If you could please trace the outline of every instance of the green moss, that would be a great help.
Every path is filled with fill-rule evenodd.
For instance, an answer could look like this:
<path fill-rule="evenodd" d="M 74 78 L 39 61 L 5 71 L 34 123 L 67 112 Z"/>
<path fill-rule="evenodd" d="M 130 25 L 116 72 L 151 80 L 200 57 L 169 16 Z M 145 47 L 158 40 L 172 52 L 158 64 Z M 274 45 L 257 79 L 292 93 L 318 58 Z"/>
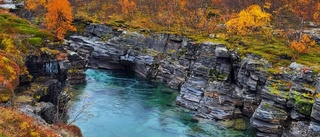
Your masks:
<path fill-rule="evenodd" d="M 44 43 L 43 42 L 42 38 L 36 37 L 32 37 L 34 38 L 29 38 L 28 40 L 29 44 L 37 46 L 39 46 Z"/>
<path fill-rule="evenodd" d="M 219 74 L 217 77 L 217 79 L 223 81 L 228 78 L 229 74 L 228 74 L 222 73 L 224 74 Z"/>
<path fill-rule="evenodd" d="M 294 94 L 295 105 L 294 103 L 295 107 L 299 110 L 297 111 L 305 115 L 310 116 L 311 114 L 312 108 L 314 101 L 314 99 L 307 99 L 303 97 L 305 95 L 299 95 L 296 91 Z"/>
<path fill-rule="evenodd" d="M 284 92 L 284 97 L 285 99 L 289 99 L 290 97 L 289 93 L 290 94 L 291 93 L 287 92 L 285 94 Z"/>
<path fill-rule="evenodd" d="M 217 73 L 215 69 L 210 69 L 210 71 L 209 76 L 212 77 L 217 75 Z"/>
<path fill-rule="evenodd" d="M 270 104 L 268 103 L 263 104 L 266 106 L 264 107 L 270 108 Z"/>
<path fill-rule="evenodd" d="M 38 37 L 42 38 L 53 39 L 53 36 L 49 33 L 45 31 L 43 31 L 34 26 L 27 21 L 14 16 L 9 14 L 1 13 L 0 14 L 0 33 L 11 34 L 29 35 L 33 37 Z"/>

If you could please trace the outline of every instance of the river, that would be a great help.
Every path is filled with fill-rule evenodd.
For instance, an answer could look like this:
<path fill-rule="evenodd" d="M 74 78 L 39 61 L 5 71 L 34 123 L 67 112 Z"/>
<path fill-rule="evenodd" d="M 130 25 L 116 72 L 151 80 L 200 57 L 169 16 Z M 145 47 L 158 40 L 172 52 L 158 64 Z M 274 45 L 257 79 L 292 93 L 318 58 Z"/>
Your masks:
<path fill-rule="evenodd" d="M 87 79 L 87 83 L 83 85 L 78 85 L 74 87 L 74 100 L 71 105 L 69 112 L 70 117 L 68 121 L 73 121 L 76 116 L 77 118 L 74 124 L 80 127 L 85 137 L 250 137 L 255 135 L 252 130 L 239 131 L 221 128 L 211 121 L 203 120 L 196 122 L 192 119 L 194 112 L 177 106 L 175 104 L 175 100 L 178 94 L 178 91 L 170 89 L 161 83 L 147 80 L 132 73 L 119 71 L 99 70 L 90 69 L 86 71 Z M 87 107 L 83 112 L 82 107 Z"/>

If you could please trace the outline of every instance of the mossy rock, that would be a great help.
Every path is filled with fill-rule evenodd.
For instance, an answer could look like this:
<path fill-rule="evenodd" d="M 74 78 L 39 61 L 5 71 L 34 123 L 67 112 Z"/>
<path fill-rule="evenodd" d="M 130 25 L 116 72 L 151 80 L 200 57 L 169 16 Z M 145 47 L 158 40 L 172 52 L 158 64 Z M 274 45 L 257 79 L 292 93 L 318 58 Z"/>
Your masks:
<path fill-rule="evenodd" d="M 310 116 L 312 111 L 313 103 L 314 105 L 314 100 L 311 96 L 310 94 L 310 98 L 308 94 L 302 94 L 298 92 L 294 92 L 294 95 L 293 96 L 295 101 L 294 106 L 297 111 L 307 116 Z"/>
<path fill-rule="evenodd" d="M 307 116 L 310 116 L 312 111 L 312 108 L 313 104 L 309 102 L 299 101 L 297 102 L 295 102 L 295 107 L 298 111 L 299 112 Z"/>

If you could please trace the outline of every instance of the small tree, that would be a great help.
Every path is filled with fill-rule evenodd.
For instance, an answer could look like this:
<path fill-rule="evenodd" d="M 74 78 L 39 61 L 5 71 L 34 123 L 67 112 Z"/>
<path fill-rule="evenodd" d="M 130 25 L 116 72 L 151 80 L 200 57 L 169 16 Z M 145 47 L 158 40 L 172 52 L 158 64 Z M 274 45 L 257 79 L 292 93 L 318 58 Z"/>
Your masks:
<path fill-rule="evenodd" d="M 260 32 L 268 33 L 270 31 L 269 30 L 265 28 L 270 25 L 271 18 L 271 14 L 264 12 L 259 5 L 252 5 L 247 8 L 247 9 L 240 11 L 240 13 L 235 17 L 229 20 L 226 24 L 228 33 L 230 34 L 245 35 Z"/>
<path fill-rule="evenodd" d="M 63 39 L 63 38 L 67 31 L 75 31 L 76 29 L 71 24 L 73 19 L 72 10 L 72 9 L 68 0 L 26 0 L 26 9 L 33 11 L 37 11 L 39 9 L 37 8 L 42 9 L 41 12 L 42 15 L 45 11 L 46 12 L 45 17 L 45 24 L 46 28 L 54 34 L 55 34 L 58 39 Z"/>
<path fill-rule="evenodd" d="M 310 47 L 314 46 L 316 43 L 315 41 L 310 39 L 306 34 L 303 34 L 299 41 L 293 40 L 290 44 L 290 48 L 291 48 L 297 52 L 299 54 L 307 53 L 310 49 Z"/>
<path fill-rule="evenodd" d="M 47 11 L 46 18 L 46 25 L 47 29 L 52 31 L 59 39 L 63 39 L 64 36 L 68 30 L 73 31 L 77 30 L 71 24 L 73 19 L 72 10 L 69 2 L 67 1 L 69 0 L 52 0 L 48 3 L 47 7 L 48 13 Z"/>

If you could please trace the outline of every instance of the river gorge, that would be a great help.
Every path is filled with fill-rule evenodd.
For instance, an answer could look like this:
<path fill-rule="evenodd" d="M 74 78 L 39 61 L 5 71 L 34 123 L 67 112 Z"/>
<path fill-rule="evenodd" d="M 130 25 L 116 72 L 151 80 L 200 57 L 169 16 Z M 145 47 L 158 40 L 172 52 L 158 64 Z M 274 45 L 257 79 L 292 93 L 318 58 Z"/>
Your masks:
<path fill-rule="evenodd" d="M 314 73 L 312 69 L 294 62 L 288 67 L 278 68 L 278 73 L 269 72 L 272 64 L 257 55 L 249 54 L 242 57 L 235 51 L 227 48 L 224 44 L 207 42 L 203 43 L 196 43 L 186 37 L 170 34 L 149 33 L 149 35 L 115 29 L 105 25 L 97 24 L 90 24 L 85 29 L 83 34 L 70 36 L 59 49 L 62 53 L 67 55 L 67 60 L 58 61 L 50 59 L 47 55 L 28 57 L 26 63 L 28 70 L 32 76 L 41 78 L 34 82 L 29 90 L 35 90 L 40 104 L 40 116 L 49 123 L 58 122 L 54 118 L 57 112 L 55 108 L 65 108 L 70 96 L 62 91 L 64 85 L 75 85 L 74 89 L 75 100 L 69 110 L 70 117 L 69 122 L 75 118 L 83 106 L 87 107 L 84 117 L 87 121 L 76 120 L 75 124 L 80 127 L 85 136 L 122 136 L 232 136 L 260 136 L 281 137 L 319 136 L 320 126 L 319 122 L 320 100 L 310 95 L 320 93 L 320 76 Z M 63 109 L 59 109 L 58 112 L 64 112 Z M 42 78 L 40 76 L 52 76 Z"/>

